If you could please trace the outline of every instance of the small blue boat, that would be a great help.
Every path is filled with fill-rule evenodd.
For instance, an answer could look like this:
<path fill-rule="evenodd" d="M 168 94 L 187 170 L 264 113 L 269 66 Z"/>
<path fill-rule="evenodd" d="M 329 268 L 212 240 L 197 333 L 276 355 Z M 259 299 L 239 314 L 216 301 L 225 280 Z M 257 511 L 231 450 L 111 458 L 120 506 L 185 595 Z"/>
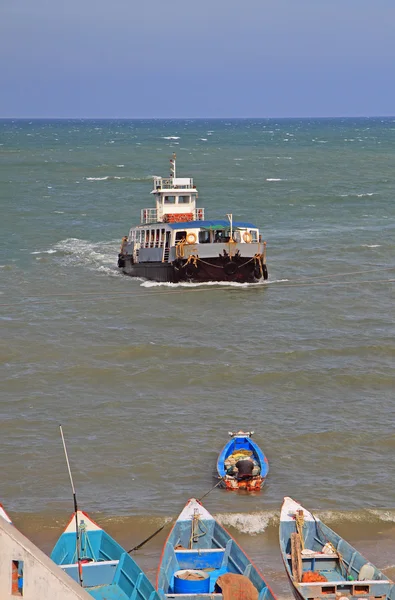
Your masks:
<path fill-rule="evenodd" d="M 209 599 L 212 594 L 225 594 L 225 588 L 235 591 L 237 597 L 237 591 L 243 590 L 245 599 L 274 600 L 275 597 L 259 571 L 233 538 L 210 514 L 197 499 L 190 499 L 176 521 L 165 543 L 157 575 L 157 589 L 162 598 L 173 598 L 179 595 L 182 600 Z"/>
<path fill-rule="evenodd" d="M 240 431 L 236 433 L 229 432 L 231 438 L 222 450 L 218 458 L 217 465 L 218 476 L 222 479 L 220 486 L 230 490 L 236 490 L 243 489 L 249 491 L 259 491 L 263 486 L 269 470 L 268 460 L 260 448 L 252 439 L 253 432 L 246 432 Z M 249 459 L 252 471 L 250 475 L 243 476 L 237 471 L 236 463 L 240 460 L 244 460 Z"/>
<path fill-rule="evenodd" d="M 97 600 L 158 600 L 159 596 L 145 574 L 127 552 L 109 535 L 82 511 L 77 511 L 77 516 L 79 536 L 79 563 L 77 556 L 76 519 L 74 513 L 66 528 L 58 540 L 51 554 L 51 559 L 75 580 L 83 585 L 84 589 Z"/>
<path fill-rule="evenodd" d="M 370 598 L 382 600 L 395 599 L 395 585 L 385 575 L 369 562 L 352 546 L 298 503 L 286 496 L 282 507 L 280 519 L 280 544 L 282 557 L 295 600 L 303 600 L 324 598 L 328 600 L 336 599 L 343 600 Z"/>

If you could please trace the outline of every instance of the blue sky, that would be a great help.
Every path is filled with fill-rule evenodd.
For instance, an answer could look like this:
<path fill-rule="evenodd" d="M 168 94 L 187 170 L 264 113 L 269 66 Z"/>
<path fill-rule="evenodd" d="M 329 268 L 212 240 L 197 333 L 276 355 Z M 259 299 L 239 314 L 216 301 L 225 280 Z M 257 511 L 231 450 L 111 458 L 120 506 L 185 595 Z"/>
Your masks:
<path fill-rule="evenodd" d="M 0 0 L 0 117 L 49 117 L 136 118 L 346 116 L 395 115 L 395 0 L 238 0 L 105 0 Z"/>

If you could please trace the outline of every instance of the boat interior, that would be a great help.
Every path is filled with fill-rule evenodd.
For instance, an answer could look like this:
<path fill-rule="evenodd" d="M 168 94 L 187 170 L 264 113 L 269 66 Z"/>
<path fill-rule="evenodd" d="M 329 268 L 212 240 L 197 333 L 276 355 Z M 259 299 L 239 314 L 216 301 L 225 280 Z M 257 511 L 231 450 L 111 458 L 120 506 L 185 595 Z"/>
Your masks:
<path fill-rule="evenodd" d="M 81 535 L 81 556 L 83 585 L 96 600 L 131 600 L 134 590 L 138 590 L 139 597 L 154 600 L 156 593 L 152 585 L 132 558 L 103 530 L 95 530 Z M 50 557 L 69 575 L 79 583 L 78 565 L 76 555 L 76 536 L 74 532 L 62 534 Z"/>
<path fill-rule="evenodd" d="M 366 561 L 364 557 L 349 544 L 341 538 L 319 520 L 305 522 L 298 532 L 295 522 L 282 523 L 280 527 L 289 529 L 285 551 L 287 569 L 303 597 L 309 600 L 324 596 L 330 600 L 343 596 L 354 597 L 368 597 L 377 600 L 385 600 L 389 595 L 393 584 L 375 567 Z M 300 534 L 302 530 L 303 541 Z"/>
<path fill-rule="evenodd" d="M 168 597 L 180 597 L 184 600 L 206 598 L 214 595 L 217 598 L 222 598 L 222 592 L 216 583 L 219 577 L 227 573 L 233 573 L 247 576 L 259 592 L 259 600 L 271 599 L 271 592 L 265 585 L 257 570 L 245 554 L 241 552 L 234 540 L 226 535 L 225 531 L 213 520 L 202 520 L 198 522 L 198 526 L 193 535 L 191 522 L 181 521 L 175 527 L 166 545 L 158 580 L 160 591 Z M 199 570 L 209 574 L 209 593 L 180 594 L 175 592 L 175 572 L 186 569 Z"/>

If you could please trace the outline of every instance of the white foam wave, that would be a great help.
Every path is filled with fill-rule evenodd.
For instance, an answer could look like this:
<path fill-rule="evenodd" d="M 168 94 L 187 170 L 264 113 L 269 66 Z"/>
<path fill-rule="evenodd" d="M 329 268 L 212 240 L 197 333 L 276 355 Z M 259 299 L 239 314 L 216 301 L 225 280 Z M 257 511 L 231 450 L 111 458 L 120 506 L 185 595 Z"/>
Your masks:
<path fill-rule="evenodd" d="M 264 532 L 273 521 L 278 521 L 278 513 L 272 512 L 242 513 L 228 513 L 216 515 L 216 518 L 220 524 L 226 527 L 232 527 L 243 533 L 254 535 Z"/>
<path fill-rule="evenodd" d="M 217 282 L 219 281 L 201 282 L 178 282 L 180 283 L 162 282 L 150 281 L 144 280 L 140 287 L 152 288 L 157 287 L 164 287 L 177 288 L 182 287 L 189 288 L 209 286 L 211 287 L 215 286 L 226 287 L 235 287 L 240 288 L 255 287 L 261 285 L 265 285 L 269 282 L 249 283 L 243 283 L 227 281 Z"/>
<path fill-rule="evenodd" d="M 88 181 L 98 181 L 113 180 L 117 180 L 124 179 L 127 177 L 115 176 L 105 176 L 101 177 L 86 177 L 85 179 Z"/>
<path fill-rule="evenodd" d="M 126 166 L 123 164 L 119 164 L 115 166 L 119 168 L 123 168 Z"/>
<path fill-rule="evenodd" d="M 122 276 L 117 267 L 117 255 L 119 247 L 119 240 L 107 242 L 102 241 L 95 243 L 89 241 L 76 238 L 68 238 L 57 243 L 51 252 L 58 252 L 60 262 L 67 266 L 78 266 L 87 268 L 90 270 L 102 272 L 108 275 L 117 276 Z"/>
<path fill-rule="evenodd" d="M 377 248 L 382 246 L 378 244 L 377 244 L 362 244 L 362 247 L 373 248 Z"/>
<path fill-rule="evenodd" d="M 207 138 L 200 138 L 200 141 L 208 141 Z"/>
<path fill-rule="evenodd" d="M 54 249 L 48 249 L 50 250 L 36 251 L 31 252 L 32 255 L 47 254 L 52 254 L 56 253 L 56 250 Z"/>
<path fill-rule="evenodd" d="M 64 211 L 55 211 L 57 210 L 53 211 L 53 213 L 60 214 L 64 214 Z"/>
<path fill-rule="evenodd" d="M 343 197 L 359 197 L 357 198 L 365 197 L 369 197 L 375 195 L 377 195 L 377 192 L 371 192 L 367 193 L 349 193 L 341 194 L 338 196 Z"/>
<path fill-rule="evenodd" d="M 266 178 L 266 181 L 269 182 L 275 182 L 286 181 L 286 179 L 276 178 Z"/>
<path fill-rule="evenodd" d="M 171 140 L 177 140 L 181 138 L 178 136 L 162 136 L 162 139 Z"/>

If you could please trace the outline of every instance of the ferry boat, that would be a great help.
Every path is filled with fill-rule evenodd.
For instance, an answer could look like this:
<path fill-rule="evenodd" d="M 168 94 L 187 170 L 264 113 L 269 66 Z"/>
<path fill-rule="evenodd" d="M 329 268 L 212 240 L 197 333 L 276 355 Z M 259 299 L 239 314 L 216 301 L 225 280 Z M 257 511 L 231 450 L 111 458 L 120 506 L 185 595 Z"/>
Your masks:
<path fill-rule="evenodd" d="M 125 274 L 135 277 L 140 277 L 160 282 L 192 282 L 227 281 L 256 283 L 268 279 L 268 272 L 266 262 L 266 246 L 257 226 L 249 222 L 235 221 L 230 213 L 225 220 L 206 220 L 204 208 L 197 207 L 198 192 L 192 178 L 176 177 L 176 157 L 174 153 L 170 163 L 170 177 L 153 177 L 153 189 L 151 193 L 155 199 L 156 208 L 146 208 L 141 211 L 141 223 L 130 229 L 128 236 L 123 237 L 118 258 L 118 266 Z"/>

